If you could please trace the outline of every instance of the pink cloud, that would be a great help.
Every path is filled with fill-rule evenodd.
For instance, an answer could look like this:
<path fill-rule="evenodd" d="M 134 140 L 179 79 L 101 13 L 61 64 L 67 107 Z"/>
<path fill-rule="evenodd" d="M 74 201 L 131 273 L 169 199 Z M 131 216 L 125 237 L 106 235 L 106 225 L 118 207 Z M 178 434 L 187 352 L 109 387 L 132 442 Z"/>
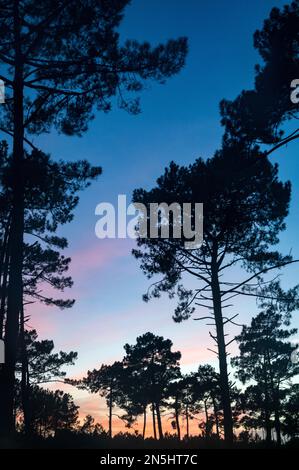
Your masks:
<path fill-rule="evenodd" d="M 101 270 L 117 259 L 130 255 L 130 251 L 132 247 L 132 240 L 106 239 L 104 240 L 99 240 L 91 246 L 87 246 L 76 250 L 70 254 L 72 261 L 70 267 L 70 271 L 71 275 L 80 277 L 81 279 L 87 275 L 90 275 L 91 271 L 97 270 Z"/>

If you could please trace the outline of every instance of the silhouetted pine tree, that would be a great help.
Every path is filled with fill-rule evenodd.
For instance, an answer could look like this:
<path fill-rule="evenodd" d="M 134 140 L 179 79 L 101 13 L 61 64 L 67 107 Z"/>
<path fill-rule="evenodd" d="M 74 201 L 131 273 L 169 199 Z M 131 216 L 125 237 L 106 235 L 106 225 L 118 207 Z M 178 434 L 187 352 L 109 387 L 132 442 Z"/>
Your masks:
<path fill-rule="evenodd" d="M 100 397 L 105 397 L 109 412 L 109 422 L 108 435 L 111 439 L 112 435 L 113 411 L 113 407 L 121 402 L 122 389 L 121 385 L 123 380 L 123 366 L 122 362 L 116 362 L 111 365 L 102 365 L 99 370 L 88 371 L 87 376 L 83 380 L 78 382 L 79 388 L 83 388 L 88 390 L 92 393 L 99 393 Z"/>
<path fill-rule="evenodd" d="M 25 192 L 24 205 L 24 232 L 27 241 L 23 244 L 22 259 L 22 307 L 19 320 L 19 329 L 18 346 L 23 360 L 22 382 L 22 392 L 25 416 L 27 416 L 28 390 L 27 385 L 29 380 L 28 373 L 27 354 L 24 334 L 26 317 L 25 313 L 26 305 L 36 301 L 62 308 L 70 308 L 75 300 L 67 299 L 58 299 L 44 293 L 45 286 L 50 285 L 52 289 L 60 291 L 72 286 L 72 279 L 65 274 L 69 266 L 70 260 L 59 252 L 67 246 L 67 240 L 63 237 L 58 237 L 55 233 L 59 225 L 72 221 L 73 212 L 78 202 L 78 191 L 88 186 L 101 172 L 101 168 L 92 166 L 84 160 L 74 163 L 54 162 L 49 156 L 35 150 L 28 154 L 25 152 L 23 172 L 23 176 Z M 3 159 L 1 170 L 1 183 L 3 206 L 1 215 L 4 225 L 10 220 L 12 196 L 12 160 L 8 154 L 7 147 L 3 142 L 1 149 Z M 1 299 L 0 316 L 2 328 L 0 332 L 6 331 L 8 320 L 8 267 L 12 261 L 4 229 L 1 260 Z M 0 390 L 4 390 L 4 381 Z M 2 373 L 0 378 L 4 380 Z"/>
<path fill-rule="evenodd" d="M 225 127 L 224 141 L 241 141 L 249 147 L 254 143 L 262 143 L 272 146 L 267 152 L 268 154 L 288 143 L 299 138 L 299 130 L 296 123 L 298 116 L 298 104 L 291 101 L 291 82 L 299 77 L 299 41 L 298 34 L 299 12 L 299 1 L 295 0 L 281 9 L 274 7 L 269 16 L 264 22 L 263 28 L 254 33 L 254 46 L 261 57 L 263 62 L 255 67 L 255 82 L 253 90 L 243 90 L 234 101 L 222 100 L 221 105 L 222 123 Z M 286 136 L 283 127 L 286 122 L 295 127 Z"/>
<path fill-rule="evenodd" d="M 31 417 L 32 433 L 40 436 L 44 438 L 51 436 L 56 437 L 60 430 L 74 430 L 78 425 L 78 406 L 76 406 L 71 395 L 59 390 L 52 391 L 44 389 L 34 385 L 31 389 L 30 393 L 31 409 L 32 414 Z"/>
<path fill-rule="evenodd" d="M 53 353 L 54 345 L 53 340 L 44 340 L 38 341 L 38 336 L 35 330 L 28 331 L 24 330 L 24 338 L 21 338 L 19 353 L 16 370 L 17 378 L 20 377 L 21 397 L 24 422 L 24 429 L 26 434 L 30 434 L 32 430 L 31 392 L 32 386 L 62 380 L 66 377 L 66 372 L 61 369 L 65 366 L 73 365 L 77 357 L 77 353 L 72 351 L 68 353 L 61 351 L 58 353 Z M 26 359 L 24 362 L 24 354 Z"/>
<path fill-rule="evenodd" d="M 271 417 L 274 416 L 274 424 L 278 446 L 281 444 L 281 425 L 282 403 L 285 393 L 285 387 L 293 377 L 299 373 L 299 365 L 292 362 L 291 357 L 293 352 L 296 348 L 289 340 L 297 331 L 295 328 L 291 329 L 287 329 L 283 326 L 289 323 L 273 302 L 267 302 L 263 310 L 256 317 L 252 319 L 250 327 L 244 326 L 240 335 L 236 338 L 240 349 L 240 356 L 236 357 L 232 359 L 232 365 L 237 368 L 237 376 L 244 383 L 255 381 L 258 386 L 249 390 L 255 395 L 252 401 L 260 404 L 264 417 L 267 442 L 271 441 Z"/>
<path fill-rule="evenodd" d="M 282 267 L 291 262 L 291 258 L 271 250 L 271 246 L 277 244 L 279 232 L 285 228 L 284 219 L 288 212 L 290 196 L 290 183 L 280 183 L 277 174 L 279 170 L 264 157 L 256 161 L 256 148 L 249 152 L 240 145 L 225 147 L 216 153 L 214 157 L 205 161 L 199 159 L 187 167 L 179 166 L 172 162 L 163 175 L 158 178 L 156 186 L 148 191 L 142 189 L 134 190 L 133 201 L 143 203 L 147 209 L 148 225 L 150 214 L 150 203 L 179 203 L 182 208 L 184 203 L 204 203 L 203 244 L 196 249 L 186 249 L 183 231 L 181 239 L 172 237 L 173 221 L 170 214 L 170 234 L 168 238 L 147 238 L 140 236 L 137 240 L 139 249 L 133 250 L 133 254 L 140 261 L 141 269 L 150 278 L 160 274 L 160 279 L 153 283 L 144 297 L 146 301 L 153 297 L 159 297 L 164 291 L 172 297 L 177 295 L 179 300 L 173 319 L 178 322 L 189 318 L 195 310 L 196 306 L 208 309 L 209 314 L 198 319 L 208 319 L 215 322 L 216 334 L 210 333 L 216 344 L 217 353 L 219 357 L 220 381 L 224 419 L 225 439 L 230 442 L 233 438 L 233 423 L 227 367 L 227 347 L 230 342 L 225 339 L 224 326 L 234 322 L 235 316 L 224 314 L 223 310 L 228 304 L 228 300 L 239 295 L 259 296 L 259 288 L 246 293 L 247 286 L 256 279 L 262 284 L 262 276 L 273 269 Z M 250 274 L 236 282 L 231 282 L 231 267 L 241 266 Z M 198 287 L 193 290 L 188 289 L 188 277 L 198 282 Z M 190 226 L 196 227 L 193 213 Z"/>
<path fill-rule="evenodd" d="M 141 392 L 144 398 L 152 408 L 153 418 L 153 428 L 156 429 L 156 420 L 159 435 L 159 439 L 163 439 L 163 434 L 161 413 L 161 409 L 168 395 L 168 389 L 170 382 L 180 377 L 179 361 L 181 357 L 181 352 L 172 352 L 172 342 L 168 339 L 158 336 L 148 332 L 136 339 L 136 344 L 132 345 L 126 344 L 124 347 L 126 354 L 123 361 L 128 374 L 133 384 L 136 379 L 138 383 L 143 383 L 143 388 Z"/>

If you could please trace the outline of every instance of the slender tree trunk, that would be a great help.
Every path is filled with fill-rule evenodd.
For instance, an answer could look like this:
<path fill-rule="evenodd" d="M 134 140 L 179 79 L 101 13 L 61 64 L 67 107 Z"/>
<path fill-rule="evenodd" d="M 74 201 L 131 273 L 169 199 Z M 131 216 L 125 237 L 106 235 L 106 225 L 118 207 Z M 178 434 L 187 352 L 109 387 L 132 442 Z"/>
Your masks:
<path fill-rule="evenodd" d="M 152 415 L 153 425 L 154 439 L 157 440 L 156 422 L 155 413 L 155 406 L 153 402 L 152 405 Z"/>
<path fill-rule="evenodd" d="M 279 386 L 275 385 L 272 371 L 271 360 L 270 352 L 268 350 L 266 358 L 268 366 L 267 369 L 269 371 L 271 388 L 271 393 L 273 397 L 274 411 L 274 424 L 276 435 L 277 445 L 281 447 L 281 433 L 280 412 Z"/>
<path fill-rule="evenodd" d="M 211 267 L 212 273 L 212 290 L 214 314 L 216 326 L 217 341 L 219 362 L 221 397 L 224 417 L 224 435 L 226 443 L 232 443 L 233 439 L 233 423 L 230 396 L 229 382 L 228 378 L 226 349 L 223 324 L 222 307 L 220 288 L 218 275 L 217 254 L 217 247 L 213 248 L 214 253 Z"/>
<path fill-rule="evenodd" d="M 269 389 L 268 380 L 266 374 L 264 378 L 265 382 L 265 426 L 266 438 L 266 442 L 268 445 L 270 444 L 272 439 L 271 434 L 271 417 L 270 406 Z"/>
<path fill-rule="evenodd" d="M 25 329 L 24 314 L 24 310 L 22 309 L 21 317 L 20 340 L 22 374 L 21 375 L 21 392 L 23 413 L 24 417 L 25 433 L 26 435 L 30 435 L 32 431 L 32 423 L 31 416 L 30 401 L 29 396 L 30 390 L 29 371 L 28 358 L 25 340 Z"/>
<path fill-rule="evenodd" d="M 206 422 L 205 422 L 206 438 L 209 437 L 209 419 L 207 406 L 206 399 L 204 402 L 205 416 Z"/>
<path fill-rule="evenodd" d="M 158 426 L 159 438 L 161 441 L 163 438 L 163 434 L 162 423 L 160 409 L 159 404 L 156 404 L 156 408 L 157 422 Z"/>
<path fill-rule="evenodd" d="M 265 427 L 266 439 L 266 443 L 269 444 L 271 443 L 271 428 L 270 419 L 268 411 L 267 410 L 265 417 Z"/>
<path fill-rule="evenodd" d="M 181 439 L 180 423 L 179 421 L 179 409 L 177 401 L 177 399 L 176 398 L 175 407 L 175 418 L 177 433 L 179 442 Z"/>
<path fill-rule="evenodd" d="M 112 387 L 110 387 L 109 400 L 109 429 L 108 433 L 110 440 L 112 437 L 112 418 L 113 400 L 113 396 Z"/>
<path fill-rule="evenodd" d="M 273 391 L 274 399 L 274 423 L 276 435 L 277 445 L 281 447 L 281 431 L 280 412 L 280 404 L 279 393 L 279 389 L 276 389 L 274 385 L 272 380 Z"/>
<path fill-rule="evenodd" d="M 2 339 L 4 335 L 4 326 L 5 312 L 7 293 L 7 283 L 9 264 L 9 255 L 8 240 L 10 228 L 10 216 L 6 225 L 3 243 L 1 253 L 1 289 L 0 312 L 0 339 Z"/>
<path fill-rule="evenodd" d="M 147 407 L 145 404 L 144 408 L 143 417 L 143 439 L 145 439 L 146 426 L 147 414 Z"/>
<path fill-rule="evenodd" d="M 7 305 L 7 313 L 5 333 L 5 363 L 2 369 L 0 388 L 0 435 L 8 436 L 13 434 L 15 426 L 13 416 L 14 402 L 15 370 L 20 316 L 22 305 L 23 236 L 24 226 L 24 192 L 23 169 L 24 152 L 23 145 L 24 132 L 23 119 L 23 68 L 21 46 L 19 6 L 19 0 L 14 0 L 14 21 L 15 55 L 13 90 L 14 95 L 13 110 L 14 129 L 13 132 L 13 193 L 12 216 L 11 228 L 9 238 L 10 263 Z"/>
<path fill-rule="evenodd" d="M 279 413 L 279 409 L 275 408 L 275 414 L 274 418 L 275 422 L 275 427 L 277 443 L 278 446 L 281 446 L 281 426 Z"/>
<path fill-rule="evenodd" d="M 269 444 L 271 443 L 271 428 L 270 413 L 266 404 L 265 415 L 265 425 L 266 439 L 266 443 Z"/>
<path fill-rule="evenodd" d="M 188 440 L 189 438 L 189 413 L 188 404 L 186 404 L 185 412 L 186 418 L 186 433 Z"/>

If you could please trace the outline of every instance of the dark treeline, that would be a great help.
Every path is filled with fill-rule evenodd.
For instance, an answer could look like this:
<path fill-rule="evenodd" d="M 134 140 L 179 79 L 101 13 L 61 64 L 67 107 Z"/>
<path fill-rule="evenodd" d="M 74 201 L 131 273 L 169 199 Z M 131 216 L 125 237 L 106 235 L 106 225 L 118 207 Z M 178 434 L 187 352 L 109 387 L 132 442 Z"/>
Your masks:
<path fill-rule="evenodd" d="M 113 423 L 120 420 L 132 435 L 127 438 L 165 440 L 185 444 L 195 438 L 199 438 L 198 444 L 202 446 L 216 445 L 222 441 L 224 436 L 224 418 L 221 394 L 220 376 L 210 364 L 200 365 L 196 372 L 183 374 L 180 367 L 181 352 L 173 350 L 173 343 L 169 340 L 149 332 L 137 338 L 134 345 L 124 345 L 125 355 L 121 361 L 92 370 L 81 380 L 67 379 L 62 367 L 73 364 L 77 357 L 75 352 L 53 353 L 54 343 L 48 340 L 39 341 L 34 330 L 25 334 L 28 355 L 29 397 L 25 412 L 21 386 L 22 362 L 18 362 L 15 406 L 14 413 L 16 426 L 20 434 L 28 438 L 46 440 L 67 438 L 70 445 L 72 437 L 82 444 L 100 446 L 113 439 L 125 439 L 126 434 L 113 432 Z M 265 440 L 268 445 L 279 444 L 299 438 L 299 385 L 291 381 L 299 372 L 299 364 L 289 360 L 295 348 L 290 339 L 298 331 L 288 328 L 289 318 L 267 305 L 252 321 L 249 326 L 244 326 L 237 339 L 241 353 L 232 359 L 234 376 L 239 379 L 237 386 L 235 381 L 229 381 L 235 442 L 243 445 L 260 444 Z M 88 391 L 105 399 L 108 413 L 108 427 L 95 422 L 93 416 L 87 415 L 82 423 L 79 419 L 79 408 L 69 393 L 46 390 L 42 384 L 59 381 Z M 99 419 L 106 422 L 105 412 Z"/>
<path fill-rule="evenodd" d="M 230 445 L 237 440 L 244 442 L 263 440 L 268 445 L 298 438 L 298 370 L 296 348 L 291 341 L 296 331 L 291 325 L 292 314 L 299 308 L 298 285 L 285 289 L 279 279 L 287 266 L 299 261 L 278 249 L 279 237 L 286 228 L 292 194 L 290 181 L 281 181 L 278 165 L 271 162 L 272 153 L 298 138 L 298 105 L 290 99 L 290 84 L 299 74 L 299 0 L 281 9 L 274 8 L 262 28 L 254 34 L 254 46 L 262 59 L 255 69 L 254 89 L 242 91 L 234 101 L 221 100 L 220 111 L 224 133 L 221 147 L 208 159 L 200 158 L 187 167 L 171 162 L 152 189 L 135 189 L 132 200 L 147 206 L 151 203 L 204 203 L 203 244 L 194 250 L 186 249 L 185 238 L 173 238 L 175 216 L 170 219 L 169 238 L 138 238 L 134 254 L 144 274 L 154 280 L 144 298 L 146 302 L 165 293 L 178 301 L 173 317 L 177 323 L 192 317 L 198 321 L 207 321 L 212 327 L 209 332 L 218 361 L 217 370 L 208 365 L 200 365 L 198 371 L 185 376 L 180 369 L 181 352 L 173 352 L 170 340 L 148 333 L 137 338 L 136 345 L 125 344 L 125 357 L 118 362 L 88 372 L 82 380 L 66 380 L 64 367 L 73 364 L 77 356 L 75 352 L 54 353 L 52 341 L 38 341 L 37 332 L 28 328 L 31 303 L 38 302 L 64 309 L 71 308 L 75 300 L 49 296 L 44 289 L 46 284 L 60 293 L 74 284 L 68 272 L 71 260 L 62 253 L 69 241 L 59 235 L 59 228 L 72 220 L 81 192 L 101 175 L 101 166 L 92 167 L 86 160 L 71 162 L 58 160 L 33 144 L 33 137 L 56 130 L 67 135 L 84 135 L 95 111 L 109 112 L 114 102 L 131 114 L 139 113 L 139 93 L 152 81 L 162 84 L 184 67 L 188 47 L 186 38 L 172 39 L 155 47 L 146 42 L 120 41 L 118 29 L 129 0 L 44 0 L 38 4 L 32 0 L 14 0 L 8 3 L 0 0 L 0 78 L 6 85 L 6 98 L 0 109 L 0 130 L 5 137 L 0 146 L 0 338 L 5 341 L 5 361 L 0 370 L 0 439 L 7 440 L 22 435 L 28 438 L 55 439 L 62 431 L 109 440 L 113 435 L 113 414 L 115 410 L 129 429 L 142 420 L 142 430 L 136 438 L 142 440 L 151 424 L 153 440 L 166 440 L 165 421 L 171 424 L 176 441 L 191 438 L 195 427 L 204 441 L 212 440 Z M 78 409 L 70 394 L 45 389 L 45 383 L 58 380 L 102 395 L 108 404 L 109 425 L 106 431 L 88 415 L 83 424 L 78 422 Z M 247 327 L 241 324 L 236 314 L 230 313 L 234 298 L 256 298 L 258 313 Z M 228 364 L 229 347 L 235 341 L 240 351 Z M 228 337 L 231 324 L 241 328 L 238 336 Z M 186 429 L 185 437 L 182 432 L 182 421 Z M 196 225 L 192 211 L 192 227 Z"/>
<path fill-rule="evenodd" d="M 205 438 L 218 440 L 224 437 L 224 413 L 221 394 L 221 377 L 211 365 L 200 365 L 197 371 L 186 375 L 182 374 L 179 362 L 182 353 L 172 350 L 172 342 L 151 333 L 147 333 L 137 338 L 136 344 L 124 346 L 126 354 L 123 360 L 88 372 L 87 376 L 80 381 L 68 381 L 80 388 L 84 388 L 105 398 L 108 408 L 109 420 L 108 437 L 112 436 L 113 416 L 117 416 L 131 429 L 138 418 L 141 426 L 138 430 L 144 440 L 148 426 L 153 437 L 160 440 L 164 438 L 163 424 L 168 427 L 169 422 L 178 440 L 195 434 Z M 298 330 L 287 328 L 288 321 L 280 312 L 273 312 L 272 307 L 268 306 L 253 319 L 250 326 L 244 327 L 240 335 L 236 338 L 239 344 L 240 355 L 232 359 L 235 375 L 247 388 L 237 386 L 235 381 L 229 381 L 234 433 L 237 440 L 244 441 L 259 441 L 265 438 L 269 444 L 274 439 L 280 446 L 283 436 L 287 439 L 299 437 L 299 408 L 294 412 L 299 390 L 298 384 L 294 384 L 291 379 L 299 373 L 299 365 L 289 360 L 295 347 L 289 340 Z M 183 422 L 185 433 L 181 432 Z"/>

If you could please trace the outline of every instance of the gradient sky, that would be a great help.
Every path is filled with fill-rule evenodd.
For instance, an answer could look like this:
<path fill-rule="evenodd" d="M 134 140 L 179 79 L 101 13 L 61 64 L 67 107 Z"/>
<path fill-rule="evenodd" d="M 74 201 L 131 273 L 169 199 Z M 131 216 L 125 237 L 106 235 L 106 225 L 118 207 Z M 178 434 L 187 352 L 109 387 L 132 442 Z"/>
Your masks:
<path fill-rule="evenodd" d="M 98 114 L 83 138 L 69 138 L 53 133 L 34 140 L 54 157 L 72 160 L 87 158 L 92 164 L 103 166 L 103 174 L 95 184 L 81 195 L 80 205 L 76 210 L 74 221 L 59 232 L 69 238 L 69 249 L 65 252 L 73 258 L 71 271 L 75 284 L 69 296 L 78 299 L 72 310 L 60 311 L 53 307 L 32 306 L 30 326 L 37 328 L 41 338 L 52 338 L 58 350 L 76 350 L 80 354 L 77 364 L 68 371 L 70 376 L 81 377 L 87 370 L 123 358 L 123 344 L 134 342 L 137 336 L 148 331 L 173 339 L 174 349 L 182 351 L 182 363 L 185 371 L 195 370 L 199 363 L 210 363 L 217 366 L 214 355 L 206 349 L 211 346 L 208 336 L 208 327 L 192 320 L 177 325 L 171 320 L 174 304 L 166 297 L 144 304 L 141 297 L 149 285 L 130 253 L 135 243 L 129 240 L 99 240 L 95 237 L 94 228 L 97 219 L 93 213 L 98 202 L 115 202 L 118 194 L 126 194 L 129 202 L 134 187 L 150 188 L 171 159 L 181 164 L 190 164 L 197 156 L 210 157 L 220 145 L 222 129 L 219 123 L 219 101 L 223 98 L 233 99 L 244 88 L 253 87 L 253 66 L 259 59 L 253 47 L 252 34 L 259 28 L 273 6 L 281 6 L 286 2 L 271 0 L 253 0 L 249 2 L 234 0 L 209 2 L 200 0 L 133 0 L 127 11 L 120 30 L 122 39 L 149 40 L 153 44 L 183 35 L 189 38 L 190 51 L 185 69 L 163 86 L 152 84 L 142 95 L 142 114 L 133 117 L 115 107 L 109 115 Z M 286 252 L 292 249 L 294 256 L 298 253 L 298 224 L 299 220 L 298 197 L 299 185 L 298 142 L 275 153 L 275 160 L 280 162 L 280 175 L 282 179 L 290 179 L 293 184 L 293 198 L 287 230 L 282 236 L 281 248 Z M 63 387 L 73 394 L 83 414 L 90 412 L 102 423 L 106 421 L 104 405 L 98 398 L 68 387 Z M 234 309 L 240 313 L 241 322 L 248 322 L 256 310 L 254 304 L 240 301 Z M 294 285 L 298 279 L 298 266 L 286 269 L 285 285 Z M 122 429 L 122 424 L 117 420 L 115 430 Z"/>

